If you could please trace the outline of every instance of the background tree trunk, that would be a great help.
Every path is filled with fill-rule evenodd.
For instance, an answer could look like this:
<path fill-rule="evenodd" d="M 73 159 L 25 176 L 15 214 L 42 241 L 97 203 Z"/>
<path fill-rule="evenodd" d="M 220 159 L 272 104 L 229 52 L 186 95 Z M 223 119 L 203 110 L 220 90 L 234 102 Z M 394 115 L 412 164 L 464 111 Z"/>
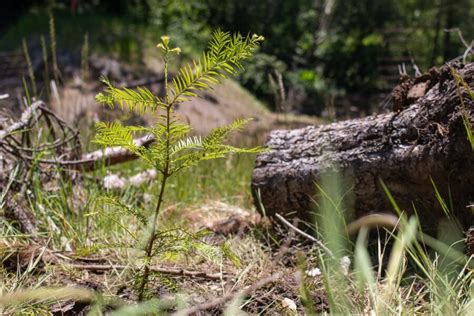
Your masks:
<path fill-rule="evenodd" d="M 355 218 L 371 213 L 392 212 L 392 207 L 381 186 L 380 179 L 386 184 L 402 210 L 412 214 L 415 207 L 424 228 L 436 229 L 438 220 L 444 217 L 442 209 L 435 196 L 432 179 L 445 201 L 465 227 L 473 224 L 473 213 L 465 206 L 472 200 L 474 191 L 474 157 L 463 122 L 463 110 L 455 81 L 448 66 L 443 66 L 437 75 L 430 78 L 429 85 L 433 87 L 416 102 L 398 113 L 389 113 L 315 127 L 311 126 L 295 130 L 276 130 L 271 133 L 266 144 L 271 150 L 258 156 L 253 174 L 252 189 L 257 207 L 268 215 L 278 213 L 288 215 L 292 214 L 308 220 L 316 190 L 315 184 L 325 172 L 338 168 L 352 187 L 352 200 Z M 474 62 L 465 66 L 457 66 L 457 70 L 470 86 L 474 86 Z M 474 121 L 473 101 L 464 92 L 463 97 L 471 127 Z"/>

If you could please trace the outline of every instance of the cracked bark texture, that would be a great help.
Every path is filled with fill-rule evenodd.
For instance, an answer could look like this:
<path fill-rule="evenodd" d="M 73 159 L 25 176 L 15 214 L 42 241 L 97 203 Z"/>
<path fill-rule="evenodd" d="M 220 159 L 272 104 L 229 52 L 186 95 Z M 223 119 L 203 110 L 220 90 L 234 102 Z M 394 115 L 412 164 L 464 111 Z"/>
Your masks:
<path fill-rule="evenodd" d="M 364 118 L 338 122 L 317 127 L 311 126 L 301 129 L 272 131 L 266 143 L 269 151 L 258 156 L 251 184 L 256 206 L 262 212 L 270 216 L 276 213 L 308 219 L 314 204 L 316 189 L 315 183 L 321 179 L 321 175 L 337 168 L 352 187 L 351 202 L 355 218 L 372 213 L 392 212 L 392 207 L 380 183 L 380 179 L 387 185 L 401 209 L 412 214 L 415 207 L 424 228 L 436 229 L 438 220 L 444 216 L 442 209 L 435 196 L 431 178 L 448 205 L 453 204 L 453 211 L 464 227 L 473 225 L 473 212 L 465 206 L 474 199 L 474 154 L 471 149 L 463 122 L 463 109 L 456 84 L 448 66 L 442 66 L 438 80 L 425 95 L 402 111 L 371 116 Z M 466 65 L 456 65 L 457 71 L 473 89 L 474 83 L 474 63 Z M 466 93 L 462 93 L 471 127 L 474 122 L 474 104 Z"/>

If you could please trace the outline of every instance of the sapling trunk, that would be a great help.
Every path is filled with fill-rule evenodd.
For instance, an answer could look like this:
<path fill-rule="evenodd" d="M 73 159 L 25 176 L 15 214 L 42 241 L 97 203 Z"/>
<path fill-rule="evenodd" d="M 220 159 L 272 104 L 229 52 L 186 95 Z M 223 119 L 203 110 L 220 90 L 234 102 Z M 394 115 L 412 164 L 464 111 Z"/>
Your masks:
<path fill-rule="evenodd" d="M 153 248 L 154 243 L 156 239 L 156 229 L 158 216 L 160 211 L 163 200 L 164 193 L 167 180 L 169 176 L 164 174 L 162 179 L 160 191 L 158 198 L 157 205 L 153 216 L 152 227 L 150 233 L 150 237 L 147 244 L 146 251 L 146 258 L 144 270 L 139 287 L 138 292 L 138 300 L 142 301 L 146 286 L 148 282 L 149 275 L 150 269 L 149 270 L 150 260 L 152 256 Z"/>
<path fill-rule="evenodd" d="M 144 271 L 138 291 L 138 300 L 142 302 L 148 280 L 150 271 L 149 267 L 152 255 L 154 243 L 156 239 L 156 232 L 157 222 L 163 199 L 167 180 L 171 175 L 169 171 L 170 161 L 170 114 L 173 104 L 169 103 L 168 82 L 168 68 L 169 54 L 166 50 L 164 57 L 165 96 L 165 101 L 170 105 L 166 109 L 166 122 L 165 120 L 166 132 L 165 165 L 162 171 L 162 178 L 160 190 L 157 203 L 153 217 L 151 230 L 150 231 L 150 237 L 146 249 L 146 254 Z"/>

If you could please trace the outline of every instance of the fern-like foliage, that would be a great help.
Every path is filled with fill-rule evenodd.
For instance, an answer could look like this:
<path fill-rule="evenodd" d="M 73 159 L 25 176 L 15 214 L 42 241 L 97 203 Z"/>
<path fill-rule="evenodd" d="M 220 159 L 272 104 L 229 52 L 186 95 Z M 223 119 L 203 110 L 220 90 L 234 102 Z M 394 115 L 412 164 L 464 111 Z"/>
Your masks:
<path fill-rule="evenodd" d="M 168 81 L 168 65 L 172 54 L 180 54 L 180 48 L 170 48 L 170 38 L 164 35 L 157 47 L 161 50 L 164 59 L 165 97 L 161 98 L 155 95 L 148 89 L 140 87 L 134 89 L 114 87 L 106 78 L 101 78 L 105 86 L 104 92 L 97 95 L 96 99 L 99 103 L 113 107 L 117 105 L 124 109 L 141 113 L 146 111 L 159 114 L 157 123 L 153 127 L 133 126 L 124 126 L 118 122 L 110 123 L 98 123 L 95 142 L 104 146 L 118 146 L 126 149 L 140 158 L 161 173 L 161 185 L 157 204 L 151 222 L 145 223 L 142 217 L 141 222 L 150 228 L 145 246 L 146 262 L 154 255 L 154 241 L 161 236 L 156 231 L 157 218 L 162 205 L 167 179 L 182 170 L 204 160 L 221 158 L 231 153 L 256 153 L 262 151 L 262 147 L 250 148 L 239 148 L 225 143 L 233 132 L 241 131 L 250 119 L 239 119 L 228 125 L 213 129 L 208 135 L 203 137 L 190 135 L 192 127 L 178 121 L 174 115 L 175 106 L 197 95 L 199 91 L 207 90 L 220 81 L 243 70 L 243 61 L 251 57 L 263 38 L 256 35 L 241 36 L 217 30 L 213 34 L 208 46 L 208 50 L 200 57 L 181 68 L 171 82 Z M 136 143 L 135 138 L 146 134 L 153 135 L 155 142 L 151 145 L 146 147 Z M 149 270 L 147 262 L 139 289 L 139 297 L 141 300 L 148 278 Z M 194 248 L 214 258 L 218 256 L 202 244 Z M 229 253 L 228 249 L 222 253 Z M 236 257 L 231 260 L 237 262 Z"/>
<path fill-rule="evenodd" d="M 218 83 L 220 79 L 237 74 L 239 70 L 243 70 L 242 61 L 252 56 L 254 50 L 257 48 L 262 37 L 256 35 L 243 37 L 239 33 L 232 36 L 228 33 L 217 29 L 214 33 L 209 43 L 209 50 L 191 64 L 184 66 L 173 80 L 173 102 L 181 102 L 185 101 L 190 97 L 197 96 L 195 92 L 209 89 L 212 84 Z"/>
<path fill-rule="evenodd" d="M 134 139 L 135 135 L 150 131 L 150 129 L 142 126 L 124 126 L 118 122 L 109 123 L 101 122 L 96 123 L 97 133 L 94 142 L 101 145 L 106 146 L 121 147 L 126 149 L 144 160 L 150 164 L 153 164 L 153 157 L 149 155 L 148 150 L 144 147 L 137 144 Z"/>
<path fill-rule="evenodd" d="M 229 125 L 220 127 L 213 129 L 205 138 L 197 137 L 189 137 L 181 140 L 172 147 L 171 157 L 173 172 L 179 171 L 184 168 L 192 166 L 203 160 L 222 158 L 231 153 L 256 153 L 260 152 L 264 149 L 260 147 L 245 149 L 247 148 L 239 148 L 225 144 L 225 142 L 232 133 L 242 130 L 245 125 L 251 120 L 249 119 L 238 119 Z"/>
<path fill-rule="evenodd" d="M 104 77 L 100 79 L 106 86 L 103 93 L 99 93 L 95 98 L 99 103 L 113 107 L 117 105 L 124 109 L 135 110 L 141 113 L 146 111 L 153 112 L 160 110 L 165 112 L 154 127 L 124 126 L 118 122 L 112 123 L 98 123 L 95 143 L 106 146 L 120 146 L 135 154 L 163 174 L 171 175 L 203 160 L 221 158 L 230 153 L 250 153 L 259 152 L 262 148 L 243 149 L 224 144 L 231 133 L 241 131 L 250 119 L 239 119 L 228 125 L 214 129 L 205 137 L 190 136 L 191 127 L 176 120 L 173 114 L 173 109 L 177 104 L 197 95 L 198 91 L 207 90 L 221 79 L 234 75 L 243 69 L 242 60 L 249 59 L 263 38 L 257 35 L 245 36 L 216 30 L 209 42 L 207 51 L 203 53 L 201 57 L 182 67 L 172 81 L 172 87 L 168 85 L 166 73 L 166 100 L 156 96 L 148 89 L 140 87 L 134 89 L 114 87 L 110 81 Z M 169 55 L 180 52 L 179 48 L 169 48 L 169 37 L 163 37 L 161 42 L 158 46 L 163 52 L 166 71 Z M 155 135 L 156 143 L 147 148 L 136 145 L 133 139 L 146 133 Z"/>
<path fill-rule="evenodd" d="M 137 87 L 136 89 L 122 88 L 115 88 L 106 77 L 101 77 L 101 80 L 106 86 L 104 93 L 100 93 L 96 95 L 96 102 L 113 107 L 118 104 L 123 110 L 126 106 L 130 111 L 137 110 L 141 113 L 145 112 L 146 110 L 155 111 L 159 108 L 165 107 L 167 105 L 159 97 L 154 95 L 149 89 L 142 87 Z"/>

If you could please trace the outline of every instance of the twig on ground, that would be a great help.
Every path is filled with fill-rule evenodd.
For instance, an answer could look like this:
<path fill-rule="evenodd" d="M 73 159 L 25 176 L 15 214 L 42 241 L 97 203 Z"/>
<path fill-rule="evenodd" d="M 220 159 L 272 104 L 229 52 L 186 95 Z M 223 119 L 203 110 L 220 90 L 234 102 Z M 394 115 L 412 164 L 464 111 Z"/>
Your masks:
<path fill-rule="evenodd" d="M 182 316 L 187 315 L 194 314 L 199 312 L 208 310 L 226 303 L 238 297 L 246 296 L 255 291 L 266 286 L 270 283 L 275 282 L 283 276 L 283 272 L 279 272 L 262 279 L 248 287 L 237 291 L 231 292 L 221 297 L 215 299 L 211 301 L 196 305 L 186 309 L 177 312 L 172 315 L 178 316 Z"/>
<path fill-rule="evenodd" d="M 108 166 L 133 160 L 137 158 L 136 155 L 121 147 L 109 147 L 104 150 L 100 149 L 90 153 L 83 154 L 79 160 L 44 159 L 35 159 L 35 157 L 24 155 L 23 158 L 32 161 L 34 160 L 41 164 L 45 164 L 58 165 L 73 168 L 71 169 L 86 171 L 92 171 L 96 169 L 99 162 L 104 161 L 105 165 Z M 138 146 L 147 146 L 155 141 L 155 136 L 147 135 L 135 140 L 135 144 Z"/>
<path fill-rule="evenodd" d="M 179 276 L 183 276 L 199 278 L 203 278 L 213 280 L 220 280 L 228 278 L 225 274 L 218 273 L 212 274 L 200 271 L 191 271 L 178 268 L 171 268 L 151 266 L 149 271 Z M 65 264 L 65 266 L 76 269 L 95 271 L 121 270 L 130 269 L 134 269 L 134 267 L 123 265 L 114 265 L 92 264 Z"/>
<path fill-rule="evenodd" d="M 279 220 L 285 225 L 292 230 L 304 237 L 315 243 L 319 246 L 325 251 L 332 257 L 334 257 L 334 255 L 331 250 L 324 245 L 324 243 L 312 236 L 306 233 L 293 225 L 282 216 L 280 214 L 276 213 L 275 215 L 277 218 Z"/>
<path fill-rule="evenodd" d="M 25 128 L 29 124 L 30 120 L 34 118 L 34 116 L 38 114 L 37 111 L 40 107 L 44 105 L 44 101 L 36 101 L 22 113 L 20 120 L 12 124 L 4 130 L 0 130 L 0 141 L 1 141 L 8 136 L 15 132 Z"/>

